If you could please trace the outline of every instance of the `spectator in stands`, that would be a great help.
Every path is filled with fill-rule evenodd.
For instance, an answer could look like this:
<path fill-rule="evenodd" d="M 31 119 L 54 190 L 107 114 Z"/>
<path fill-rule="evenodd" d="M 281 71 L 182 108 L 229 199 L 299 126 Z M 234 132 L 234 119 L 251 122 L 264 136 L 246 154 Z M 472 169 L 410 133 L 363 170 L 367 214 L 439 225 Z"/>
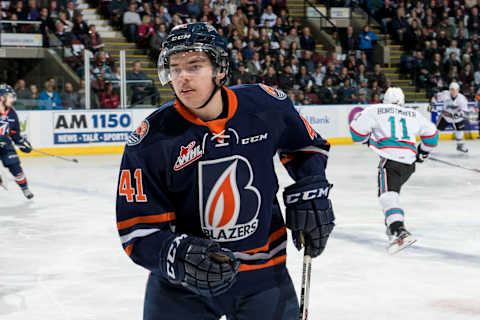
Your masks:
<path fill-rule="evenodd" d="M 249 60 L 251 60 L 254 54 L 257 50 L 257 49 L 255 46 L 255 42 L 253 41 L 249 41 L 248 44 L 243 50 L 242 54 L 244 59 L 248 61 Z"/>
<path fill-rule="evenodd" d="M 113 84 L 111 83 L 107 83 L 105 92 L 101 93 L 101 107 L 103 108 L 110 109 L 114 109 L 119 107 L 120 101 L 118 94 L 113 90 Z"/>
<path fill-rule="evenodd" d="M 28 7 L 26 8 L 26 12 L 27 20 L 34 21 L 35 21 L 39 20 L 40 16 L 40 13 L 38 8 L 37 7 L 37 1 L 35 0 L 28 0 Z"/>
<path fill-rule="evenodd" d="M 286 41 L 288 46 L 290 47 L 292 42 L 296 42 L 297 47 L 300 47 L 300 39 L 298 35 L 297 30 L 296 28 L 291 28 L 288 34 L 285 38 L 285 42 Z"/>
<path fill-rule="evenodd" d="M 360 103 L 368 103 L 368 101 L 370 101 L 372 97 L 372 93 L 370 89 L 368 88 L 368 84 L 366 79 L 360 81 L 358 90 L 359 100 Z"/>
<path fill-rule="evenodd" d="M 57 1 L 55 0 L 50 0 L 49 3 L 48 12 L 49 10 L 49 17 L 52 19 L 58 19 L 59 13 L 59 11 L 57 5 Z"/>
<path fill-rule="evenodd" d="M 370 76 L 370 81 L 377 80 L 379 87 L 384 88 L 386 85 L 386 78 L 385 74 L 381 71 L 381 67 L 380 64 L 375 64 L 374 67 L 374 69 Z"/>
<path fill-rule="evenodd" d="M 73 86 L 71 82 L 66 82 L 65 84 L 64 91 L 61 95 L 60 97 L 62 102 L 62 105 L 64 109 L 74 109 L 79 108 L 80 103 L 80 99 L 78 93 L 74 91 L 74 90 Z"/>
<path fill-rule="evenodd" d="M 383 6 L 376 12 L 376 16 L 379 21 L 381 21 L 382 27 L 382 33 L 389 33 L 393 19 L 395 15 L 395 10 L 391 5 L 390 0 L 385 0 Z"/>
<path fill-rule="evenodd" d="M 356 39 L 353 33 L 353 27 L 349 25 L 346 29 L 345 35 L 341 38 L 341 42 L 342 52 L 345 54 L 349 54 L 353 53 L 356 48 Z"/>
<path fill-rule="evenodd" d="M 391 27 L 394 33 L 394 39 L 398 40 L 399 42 L 403 42 L 404 38 L 404 34 L 405 34 L 409 26 L 408 22 L 405 16 L 405 12 L 404 8 L 398 8 L 396 11 L 396 15 L 392 22 L 392 27 Z"/>
<path fill-rule="evenodd" d="M 198 19 L 201 17 L 201 10 L 199 5 L 198 5 L 196 0 L 188 0 L 188 4 L 186 6 L 188 14 L 190 17 Z"/>
<path fill-rule="evenodd" d="M 305 65 L 301 65 L 300 67 L 300 71 L 297 75 L 296 78 L 296 82 L 299 84 L 300 90 L 306 90 L 307 88 L 311 89 L 313 86 L 315 80 L 314 79 L 308 71 Z"/>
<path fill-rule="evenodd" d="M 37 86 L 38 85 L 32 84 L 29 86 L 29 90 L 31 95 L 31 99 L 37 100 L 35 99 L 37 99 L 39 94 Z"/>
<path fill-rule="evenodd" d="M 42 34 L 43 40 L 43 46 L 45 47 L 49 47 L 49 36 L 51 32 L 52 34 L 56 30 L 53 19 L 51 19 L 48 15 L 48 9 L 44 6 L 40 11 L 40 16 L 38 20 L 41 21 L 40 30 Z"/>
<path fill-rule="evenodd" d="M 480 20 L 478 8 L 477 6 L 473 6 L 469 15 L 468 14 L 467 27 L 471 34 L 472 33 L 476 33 L 480 32 Z"/>
<path fill-rule="evenodd" d="M 77 14 L 77 10 L 75 10 L 75 2 L 72 0 L 71 0 L 67 2 L 66 7 L 67 16 L 68 20 L 73 21 L 76 14 Z"/>
<path fill-rule="evenodd" d="M 32 95 L 30 91 L 26 88 L 26 84 L 24 79 L 18 79 L 16 83 L 14 88 L 18 99 L 21 100 L 28 100 L 32 99 Z"/>
<path fill-rule="evenodd" d="M 313 74 L 315 71 L 315 63 L 313 57 L 313 52 L 309 50 L 305 50 L 303 54 L 303 56 L 301 60 L 300 59 L 301 64 L 305 65 L 307 67 L 307 71 L 311 74 Z"/>
<path fill-rule="evenodd" d="M 61 43 L 62 45 L 66 47 L 70 47 L 72 45 L 73 35 L 71 32 L 66 32 L 65 30 L 65 26 L 59 19 L 56 23 L 56 30 L 54 33 L 56 37 Z"/>
<path fill-rule="evenodd" d="M 9 24 L 5 24 L 4 31 L 4 32 L 9 33 L 21 33 L 22 31 L 22 30 L 21 26 L 16 23 L 7 23 Z M 16 13 L 12 13 L 10 19 L 12 21 L 18 21 L 17 15 Z"/>
<path fill-rule="evenodd" d="M 94 53 L 94 54 L 100 50 L 103 49 L 104 45 L 101 38 L 99 33 L 96 30 L 96 26 L 92 23 L 89 27 L 88 37 L 87 44 L 88 44 L 87 49 L 88 49 Z"/>
<path fill-rule="evenodd" d="M 263 14 L 261 15 L 260 24 L 262 26 L 273 28 L 274 27 L 276 23 L 277 15 L 273 12 L 273 8 L 271 5 L 267 5 L 267 6 Z"/>
<path fill-rule="evenodd" d="M 320 89 L 318 94 L 320 102 L 323 104 L 332 104 L 337 103 L 337 95 L 333 87 L 332 79 L 329 77 L 325 77 L 323 86 Z"/>
<path fill-rule="evenodd" d="M 452 52 L 446 57 L 448 57 L 446 61 L 444 61 L 444 67 L 447 72 L 451 69 L 452 66 L 454 66 L 458 69 L 457 70 L 461 69 L 461 65 L 459 60 L 457 57 L 456 52 Z"/>
<path fill-rule="evenodd" d="M 171 4 L 170 11 L 171 15 L 178 15 L 180 18 L 185 19 L 189 17 L 188 11 L 185 3 L 182 2 L 182 0 L 174 0 L 174 2 L 175 3 Z"/>
<path fill-rule="evenodd" d="M 474 82 L 474 76 L 471 64 L 466 64 L 463 68 L 461 72 L 460 71 L 459 80 L 460 82 L 462 87 L 464 87 L 468 86 L 472 83 Z"/>
<path fill-rule="evenodd" d="M 169 27 L 172 21 L 172 18 L 168 11 L 164 5 L 159 5 L 158 9 L 156 13 L 157 16 L 161 17 L 165 24 Z"/>
<path fill-rule="evenodd" d="M 48 109 L 46 110 L 57 109 L 62 109 L 62 101 L 57 91 L 55 91 L 52 84 L 48 81 L 46 81 L 44 87 L 46 88 L 39 94 L 37 104 L 38 102 L 38 108 L 39 110 L 43 110 Z"/>
<path fill-rule="evenodd" d="M 253 75 L 255 77 L 256 81 L 258 81 L 263 71 L 263 67 L 261 62 L 260 59 L 260 55 L 258 52 L 254 52 L 254 53 L 251 60 L 247 63 L 246 67 L 249 74 Z"/>
<path fill-rule="evenodd" d="M 114 27 L 119 27 L 120 29 L 122 22 L 122 17 L 123 13 L 127 8 L 128 10 L 128 5 L 129 5 L 127 1 L 119 0 L 111 0 L 107 8 L 110 18 Z"/>
<path fill-rule="evenodd" d="M 143 2 L 141 7 L 139 7 L 138 13 L 139 13 L 142 20 L 143 22 L 143 17 L 147 15 L 148 16 L 150 16 L 150 20 L 153 22 L 155 17 L 155 13 L 152 10 L 150 4 L 150 2 Z"/>
<path fill-rule="evenodd" d="M 140 16 L 136 11 L 136 5 L 135 3 L 131 3 L 128 10 L 123 15 L 123 24 L 125 31 L 126 36 L 129 42 L 136 42 L 136 34 L 138 26 L 141 24 L 141 20 Z"/>
<path fill-rule="evenodd" d="M 62 9 L 59 13 L 58 20 L 60 22 L 64 25 L 64 32 L 71 32 L 73 28 L 73 22 L 68 19 L 67 16 L 67 11 L 63 10 Z"/>
<path fill-rule="evenodd" d="M 21 20 L 19 21 L 26 20 L 27 20 L 27 17 L 26 10 L 24 10 L 24 4 L 22 0 L 18 0 L 15 4 L 15 6 L 12 11 L 11 14 L 11 21 L 15 13 L 16 20 Z"/>
<path fill-rule="evenodd" d="M 132 89 L 132 95 L 131 102 L 132 106 L 138 104 L 144 104 L 146 98 L 149 97 L 152 105 L 156 105 L 157 91 L 156 86 L 152 85 L 152 81 L 141 69 L 141 62 L 137 60 L 133 64 L 133 70 L 128 71 L 126 75 L 129 87 Z M 137 82 L 130 82 L 132 81 L 139 81 Z"/>
<path fill-rule="evenodd" d="M 292 70 L 291 66 L 286 64 L 283 70 L 283 71 L 280 75 L 278 81 L 279 88 L 285 91 L 294 88 L 295 80 Z"/>
<path fill-rule="evenodd" d="M 151 37 L 155 34 L 155 31 L 152 23 L 151 22 L 151 17 L 148 15 L 144 15 L 142 19 L 142 24 L 138 27 L 137 36 L 137 43 L 138 47 L 142 49 L 146 49 L 148 46 L 150 42 Z"/>
<path fill-rule="evenodd" d="M 278 78 L 277 73 L 273 65 L 269 67 L 267 73 L 264 77 L 262 82 L 267 85 L 273 87 L 278 87 Z"/>
<path fill-rule="evenodd" d="M 363 32 L 358 35 L 358 46 L 359 50 L 363 51 L 366 55 L 369 63 L 373 63 L 373 52 L 374 50 L 376 45 L 376 41 L 378 40 L 377 36 L 371 31 L 369 30 L 369 26 L 365 25 L 363 29 Z"/>
<path fill-rule="evenodd" d="M 369 78 L 367 74 L 365 66 L 362 64 L 361 63 L 358 67 L 358 71 L 353 75 L 354 78 L 357 83 L 362 83 L 360 82 L 364 81 L 367 83 L 369 82 Z"/>
<path fill-rule="evenodd" d="M 301 49 L 306 50 L 315 51 L 316 47 L 316 45 L 315 41 L 311 35 L 311 32 L 309 27 L 305 27 L 304 26 L 302 35 L 300 37 L 300 45 Z"/>
<path fill-rule="evenodd" d="M 298 59 L 301 58 L 301 49 L 298 47 L 297 42 L 293 42 L 290 44 L 288 57 L 290 58 L 294 57 Z"/>
<path fill-rule="evenodd" d="M 158 56 L 161 50 L 161 47 L 163 42 L 167 35 L 167 27 L 165 23 L 162 23 L 151 38 L 150 43 L 150 47 L 151 51 L 150 56 L 152 57 L 153 61 L 157 61 Z"/>
<path fill-rule="evenodd" d="M 83 19 L 83 14 L 79 12 L 74 16 L 74 23 L 73 27 L 72 32 L 76 38 L 82 42 L 85 46 L 86 47 L 88 47 L 89 29 L 88 25 L 87 24 Z"/>
<path fill-rule="evenodd" d="M 247 72 L 243 63 L 240 63 L 234 72 L 233 70 L 232 81 L 234 85 L 241 84 L 245 84 L 254 83 L 254 80 L 252 76 Z"/>

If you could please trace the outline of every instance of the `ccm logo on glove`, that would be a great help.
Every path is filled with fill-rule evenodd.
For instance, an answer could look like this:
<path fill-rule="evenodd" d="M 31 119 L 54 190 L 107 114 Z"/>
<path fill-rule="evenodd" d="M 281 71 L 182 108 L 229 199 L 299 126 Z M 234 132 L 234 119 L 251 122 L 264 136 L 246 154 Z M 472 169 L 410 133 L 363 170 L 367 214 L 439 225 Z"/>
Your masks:
<path fill-rule="evenodd" d="M 186 238 L 187 236 L 186 234 L 182 234 L 182 235 L 175 238 L 172 242 L 168 251 L 166 262 L 167 266 L 167 268 L 166 268 L 168 276 L 174 279 L 176 278 L 175 271 L 174 272 L 175 267 L 174 265 L 177 249 L 182 239 Z"/>
<path fill-rule="evenodd" d="M 326 188 L 321 188 L 305 191 L 298 193 L 290 194 L 286 196 L 286 204 L 292 204 L 297 202 L 301 200 L 306 201 L 318 198 L 327 198 L 329 193 L 330 187 L 324 187 Z"/>

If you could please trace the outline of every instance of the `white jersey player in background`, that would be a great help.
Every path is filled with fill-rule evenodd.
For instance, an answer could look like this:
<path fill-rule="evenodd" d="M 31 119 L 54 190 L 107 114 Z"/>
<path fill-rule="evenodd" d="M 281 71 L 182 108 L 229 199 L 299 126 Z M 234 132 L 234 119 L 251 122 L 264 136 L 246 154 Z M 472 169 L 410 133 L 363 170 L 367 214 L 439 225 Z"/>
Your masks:
<path fill-rule="evenodd" d="M 457 143 L 457 150 L 464 153 L 468 152 L 468 148 L 465 145 L 463 138 L 464 135 L 463 131 L 466 125 L 466 114 L 468 111 L 468 102 L 465 96 L 459 92 L 459 84 L 453 81 L 449 86 L 449 90 L 445 90 L 439 93 L 434 97 L 432 99 L 432 104 L 433 108 L 430 110 L 438 112 L 437 125 L 438 130 L 443 131 L 449 124 L 455 129 L 455 135 Z"/>
<path fill-rule="evenodd" d="M 384 214 L 388 237 L 390 242 L 388 248 L 389 253 L 394 253 L 410 245 L 416 241 L 412 235 L 405 229 L 404 220 L 404 211 L 400 204 L 399 195 L 402 186 L 409 178 L 415 170 L 415 162 L 423 162 L 430 152 L 438 143 L 438 133 L 434 124 L 427 120 L 416 109 L 404 107 L 404 95 L 401 89 L 393 87 L 387 90 L 384 97 L 384 104 L 371 105 L 356 115 L 350 125 L 350 132 L 355 143 L 367 143 L 380 157 L 380 163 L 378 167 L 378 197 Z M 416 136 L 421 136 L 421 142 L 417 148 L 416 141 Z"/>

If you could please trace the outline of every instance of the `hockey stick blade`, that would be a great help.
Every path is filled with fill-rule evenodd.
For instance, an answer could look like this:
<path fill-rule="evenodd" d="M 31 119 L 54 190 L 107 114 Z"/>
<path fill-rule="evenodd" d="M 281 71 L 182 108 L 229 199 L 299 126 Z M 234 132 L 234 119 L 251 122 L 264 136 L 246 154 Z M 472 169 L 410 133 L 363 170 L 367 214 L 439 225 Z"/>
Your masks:
<path fill-rule="evenodd" d="M 426 158 L 449 166 L 460 168 L 466 170 L 475 172 L 480 173 L 480 169 L 473 168 L 469 168 L 455 163 L 444 160 L 435 157 L 430 156 L 430 157 Z"/>

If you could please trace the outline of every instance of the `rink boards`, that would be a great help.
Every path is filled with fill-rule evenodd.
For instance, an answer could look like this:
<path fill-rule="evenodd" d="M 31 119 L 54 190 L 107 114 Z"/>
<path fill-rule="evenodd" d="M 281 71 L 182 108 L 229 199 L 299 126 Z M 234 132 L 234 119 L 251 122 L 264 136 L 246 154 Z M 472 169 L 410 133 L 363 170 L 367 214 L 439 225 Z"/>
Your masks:
<path fill-rule="evenodd" d="M 19 118 L 23 135 L 27 137 L 36 149 L 61 155 L 100 154 L 119 153 L 123 152 L 123 146 L 130 132 L 134 130 L 141 121 L 155 110 L 153 109 L 97 110 L 67 110 L 29 111 L 17 111 Z M 348 124 L 356 113 L 369 105 L 306 105 L 304 106 L 296 106 L 297 110 L 306 118 L 316 131 L 326 138 L 332 144 L 353 144 L 348 129 Z M 473 134 L 467 134 L 465 138 L 476 138 L 478 130 L 477 114 L 472 106 L 472 113 L 469 117 Z M 425 116 L 434 120 L 436 115 L 427 111 L 428 103 L 410 104 L 420 110 Z M 441 139 L 453 139 L 453 134 L 447 131 L 441 134 Z M 34 152 L 27 154 L 20 152 L 20 156 L 39 156 L 40 154 Z"/>

